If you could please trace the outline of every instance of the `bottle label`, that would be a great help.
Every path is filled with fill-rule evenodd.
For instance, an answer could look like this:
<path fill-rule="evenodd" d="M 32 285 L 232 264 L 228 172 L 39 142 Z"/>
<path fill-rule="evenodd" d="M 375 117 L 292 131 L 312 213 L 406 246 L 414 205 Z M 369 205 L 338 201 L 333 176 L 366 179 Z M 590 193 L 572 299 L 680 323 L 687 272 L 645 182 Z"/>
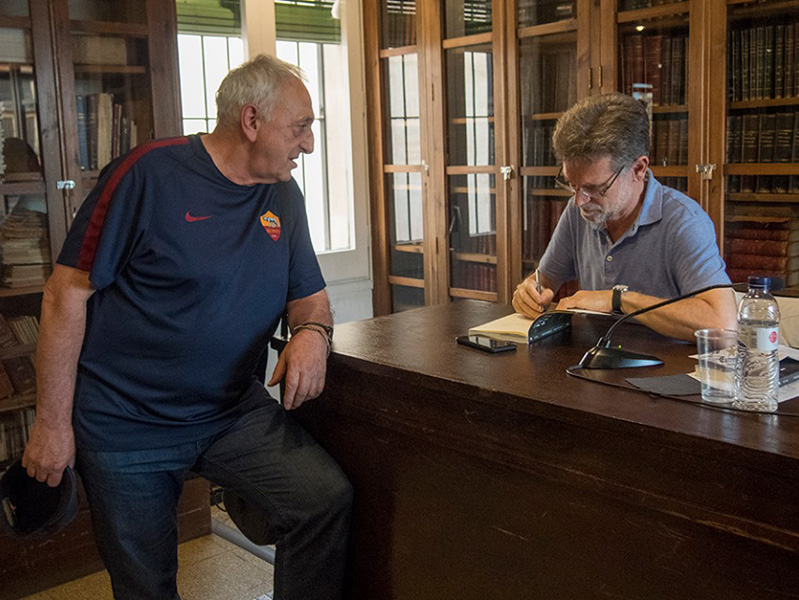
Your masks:
<path fill-rule="evenodd" d="M 772 327 L 768 328 L 760 327 L 748 327 L 744 326 L 739 328 L 739 342 L 751 350 L 755 350 L 761 352 L 771 352 L 778 349 L 778 327 Z"/>

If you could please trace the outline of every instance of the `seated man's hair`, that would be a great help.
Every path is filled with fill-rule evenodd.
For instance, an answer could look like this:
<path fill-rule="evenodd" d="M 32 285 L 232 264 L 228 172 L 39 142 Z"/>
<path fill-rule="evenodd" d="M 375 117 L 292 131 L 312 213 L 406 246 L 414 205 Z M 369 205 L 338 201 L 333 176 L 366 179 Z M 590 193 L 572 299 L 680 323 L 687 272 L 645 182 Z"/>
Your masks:
<path fill-rule="evenodd" d="M 647 113 L 641 102 L 621 93 L 607 94 L 587 97 L 574 105 L 559 118 L 553 136 L 553 143 L 555 154 L 559 162 L 588 162 L 607 156 L 611 156 L 611 167 L 615 170 L 630 164 L 640 156 L 649 154 L 650 138 L 650 125 Z"/>
<path fill-rule="evenodd" d="M 234 126 L 239 122 L 241 106 L 250 103 L 257 105 L 263 119 L 269 119 L 272 111 L 281 93 L 291 80 L 304 81 L 305 76 L 300 68 L 275 57 L 261 54 L 230 71 L 222 81 L 216 93 L 217 119 L 222 126 Z"/>

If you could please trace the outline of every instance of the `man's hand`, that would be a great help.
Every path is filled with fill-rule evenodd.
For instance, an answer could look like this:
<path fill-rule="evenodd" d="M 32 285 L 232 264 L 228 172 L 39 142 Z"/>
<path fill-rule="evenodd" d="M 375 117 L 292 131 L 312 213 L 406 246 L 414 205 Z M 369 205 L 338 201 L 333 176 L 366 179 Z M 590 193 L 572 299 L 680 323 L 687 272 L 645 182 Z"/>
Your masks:
<path fill-rule="evenodd" d="M 283 404 L 285 409 L 290 410 L 298 407 L 307 400 L 318 397 L 324 388 L 327 360 L 327 343 L 322 335 L 314 330 L 302 329 L 292 336 L 290 340 L 280 355 L 272 376 L 267 385 L 272 386 L 284 379 Z"/>
<path fill-rule="evenodd" d="M 542 287 L 540 295 L 537 289 L 538 286 L 534 276 L 529 276 L 517 286 L 516 290 L 513 297 L 512 304 L 516 312 L 520 313 L 530 318 L 535 318 L 547 309 L 548 306 L 552 301 L 555 295 L 552 289 Z"/>
<path fill-rule="evenodd" d="M 602 290 L 592 291 L 580 290 L 573 295 L 562 299 L 558 304 L 557 309 L 580 309 L 610 313 L 612 312 L 612 290 Z"/>
<path fill-rule="evenodd" d="M 37 418 L 32 429 L 22 460 L 22 466 L 26 468 L 28 475 L 52 487 L 58 486 L 66 466 L 75 467 L 75 445 L 73 427 L 68 423 L 64 424 L 58 423 L 51 427 L 39 418 Z"/>

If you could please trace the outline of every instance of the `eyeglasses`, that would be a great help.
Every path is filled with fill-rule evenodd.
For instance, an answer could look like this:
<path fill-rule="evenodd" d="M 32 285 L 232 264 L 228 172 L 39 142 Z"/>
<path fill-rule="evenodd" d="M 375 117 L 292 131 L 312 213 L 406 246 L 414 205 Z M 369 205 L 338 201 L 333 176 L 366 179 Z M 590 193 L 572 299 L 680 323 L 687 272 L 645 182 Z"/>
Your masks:
<path fill-rule="evenodd" d="M 559 170 L 558 174 L 555 178 L 555 184 L 559 187 L 570 192 L 575 196 L 580 193 L 592 200 L 598 200 L 604 198 L 606 194 L 624 169 L 626 165 L 622 165 L 610 179 L 605 183 L 595 188 L 595 186 L 583 187 L 576 189 L 566 180 L 562 178 L 563 166 Z"/>

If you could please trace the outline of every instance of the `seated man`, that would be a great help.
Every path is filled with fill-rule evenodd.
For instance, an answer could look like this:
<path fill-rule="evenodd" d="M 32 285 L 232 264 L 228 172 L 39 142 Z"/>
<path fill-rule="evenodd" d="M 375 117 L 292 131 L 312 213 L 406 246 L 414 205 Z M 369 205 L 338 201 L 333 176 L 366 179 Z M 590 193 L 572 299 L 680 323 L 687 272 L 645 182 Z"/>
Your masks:
<path fill-rule="evenodd" d="M 512 302 L 516 311 L 532 318 L 547 308 L 562 283 L 578 279 L 582 290 L 560 301 L 557 307 L 628 313 L 711 285 L 730 283 L 717 247 L 713 223 L 697 202 L 678 191 L 661 185 L 648 169 L 650 133 L 648 114 L 636 99 L 615 93 L 587 98 L 572 107 L 559 119 L 553 138 L 555 154 L 563 165 L 555 183 L 573 193 L 537 269 L 539 282 L 534 273 L 518 285 Z M 732 289 L 716 289 L 641 315 L 637 320 L 664 335 L 690 340 L 695 330 L 708 327 L 736 328 L 736 307 Z"/>

